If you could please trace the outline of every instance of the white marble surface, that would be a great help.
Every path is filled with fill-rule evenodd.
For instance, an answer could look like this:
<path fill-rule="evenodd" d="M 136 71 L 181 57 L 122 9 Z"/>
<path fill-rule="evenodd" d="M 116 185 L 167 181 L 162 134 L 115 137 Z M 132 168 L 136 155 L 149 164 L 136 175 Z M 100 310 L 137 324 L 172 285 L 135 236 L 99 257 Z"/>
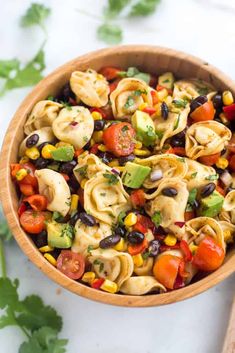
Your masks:
<path fill-rule="evenodd" d="M 63 337 L 69 338 L 68 353 L 118 353 L 122 351 L 126 353 L 220 353 L 228 320 L 231 303 L 235 288 L 234 275 L 216 287 L 196 297 L 177 304 L 161 307 L 142 309 L 133 309 L 114 307 L 92 302 L 74 295 L 63 289 L 57 294 L 58 285 L 53 283 L 31 264 L 15 243 L 11 243 L 7 248 L 8 272 L 10 276 L 20 278 L 20 291 L 22 295 L 38 292 L 46 302 L 56 307 L 64 319 Z M 217 66 L 233 78 L 235 78 L 234 54 L 235 40 L 235 1 L 223 0 L 162 0 L 156 14 L 147 20 L 123 21 L 123 27 L 125 28 L 124 43 L 146 43 L 167 46 L 194 54 Z M 48 0 L 43 2 L 54 9 L 48 24 L 49 38 L 46 48 L 46 74 L 63 63 L 81 54 L 105 46 L 95 38 L 95 29 L 100 21 L 81 14 L 75 9 L 85 9 L 96 15 L 100 13 L 100 9 L 104 1 L 100 0 Z M 34 54 L 41 39 L 41 32 L 36 29 L 28 30 L 20 29 L 18 25 L 19 17 L 31 2 L 27 0 L 0 0 L 1 7 L 0 16 L 0 34 L 1 58 L 19 57 L 23 60 Z M 0 100 L 0 142 L 15 110 L 30 89 L 14 90 Z M 0 352 L 15 353 L 23 338 L 16 328 L 8 328 L 0 331 Z"/>

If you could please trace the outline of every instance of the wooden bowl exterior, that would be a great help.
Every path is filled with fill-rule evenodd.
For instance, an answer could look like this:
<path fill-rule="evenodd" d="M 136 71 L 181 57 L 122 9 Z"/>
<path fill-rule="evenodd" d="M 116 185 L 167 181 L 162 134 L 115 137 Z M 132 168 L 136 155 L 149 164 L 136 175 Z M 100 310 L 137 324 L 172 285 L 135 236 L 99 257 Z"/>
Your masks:
<path fill-rule="evenodd" d="M 23 127 L 28 115 L 35 104 L 50 95 L 55 95 L 58 91 L 69 79 L 71 73 L 75 70 L 85 70 L 90 67 L 96 70 L 108 65 L 124 68 L 131 66 L 136 66 L 140 69 L 159 74 L 165 71 L 171 71 L 179 78 L 197 77 L 211 83 L 220 90 L 229 89 L 235 94 L 235 87 L 233 81 L 218 70 L 199 59 L 184 53 L 169 49 L 155 46 L 134 45 L 115 47 L 96 51 L 77 58 L 60 67 L 40 82 L 25 99 L 20 106 L 12 119 L 4 139 L 0 159 L 0 191 L 3 209 L 11 230 L 20 247 L 33 263 L 39 267 L 47 276 L 65 288 L 84 297 L 101 302 L 114 305 L 134 307 L 141 307 L 154 306 L 172 303 L 191 297 L 204 291 L 220 282 L 234 272 L 235 266 L 235 250 L 229 252 L 223 265 L 216 271 L 201 280 L 186 287 L 169 293 L 140 296 L 134 296 L 111 294 L 96 290 L 70 279 L 61 273 L 44 258 L 30 239 L 20 227 L 17 213 L 18 199 L 15 187 L 10 178 L 10 164 L 17 162 L 17 154 L 19 145 L 23 138 Z"/>

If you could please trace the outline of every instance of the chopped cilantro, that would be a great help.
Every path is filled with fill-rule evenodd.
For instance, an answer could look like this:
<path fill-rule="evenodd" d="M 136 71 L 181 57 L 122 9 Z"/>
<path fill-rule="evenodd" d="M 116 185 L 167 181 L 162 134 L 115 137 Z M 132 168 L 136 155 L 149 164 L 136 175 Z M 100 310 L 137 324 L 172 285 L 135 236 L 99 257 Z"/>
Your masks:
<path fill-rule="evenodd" d="M 80 176 L 84 178 L 87 177 L 87 172 L 88 166 L 86 165 L 77 169 L 75 169 L 75 173 L 76 171 Z"/>
<path fill-rule="evenodd" d="M 126 212 L 122 211 L 121 211 L 118 216 L 117 221 L 119 225 L 124 225 L 124 219 L 126 216 Z"/>
<path fill-rule="evenodd" d="M 153 222 L 157 227 L 161 224 L 162 218 L 160 211 L 156 211 L 151 218 L 151 219 Z"/>
<path fill-rule="evenodd" d="M 91 255 L 91 251 L 94 249 L 92 245 L 88 245 L 87 249 L 87 253 L 90 255 Z"/>
<path fill-rule="evenodd" d="M 84 136 L 83 139 L 85 142 L 88 142 L 89 138 L 86 136 Z"/>
<path fill-rule="evenodd" d="M 185 108 L 187 106 L 188 102 L 186 99 L 175 99 L 171 102 L 178 108 Z"/>
<path fill-rule="evenodd" d="M 217 180 L 219 177 L 219 175 L 217 174 L 212 175 L 208 176 L 204 179 L 212 181 L 214 180 Z"/>
<path fill-rule="evenodd" d="M 109 173 L 105 173 L 102 175 L 106 178 L 109 185 L 113 185 L 117 184 L 119 180 L 118 178 L 115 174 Z"/>
<path fill-rule="evenodd" d="M 194 202 L 196 198 L 197 194 L 197 188 L 193 188 L 189 193 L 188 199 L 188 203 L 191 205 L 193 205 Z"/>
<path fill-rule="evenodd" d="M 145 94 L 146 96 L 147 92 L 146 90 L 135 90 L 134 93 L 135 96 L 142 96 L 140 95 Z"/>
<path fill-rule="evenodd" d="M 198 173 L 199 172 L 195 172 L 191 174 L 191 179 L 197 178 L 196 177 Z"/>
<path fill-rule="evenodd" d="M 106 195 L 106 193 L 104 192 L 99 194 L 101 195 L 99 196 L 105 197 Z"/>
<path fill-rule="evenodd" d="M 180 114 L 179 114 L 175 122 L 174 126 L 173 131 L 177 129 L 179 125 L 180 118 Z"/>
<path fill-rule="evenodd" d="M 124 125 L 121 130 L 123 131 L 121 132 L 125 132 L 129 130 L 129 127 L 126 125 Z"/>
<path fill-rule="evenodd" d="M 147 251 L 143 253 L 142 256 L 143 260 L 146 260 L 151 254 L 151 252 L 149 251 Z"/>
<path fill-rule="evenodd" d="M 161 140 L 164 134 L 162 131 L 155 131 L 155 133 L 157 136 L 159 140 Z"/>
<path fill-rule="evenodd" d="M 127 99 L 126 103 L 124 105 L 125 108 L 128 109 L 135 104 L 135 102 L 132 96 L 129 96 Z"/>

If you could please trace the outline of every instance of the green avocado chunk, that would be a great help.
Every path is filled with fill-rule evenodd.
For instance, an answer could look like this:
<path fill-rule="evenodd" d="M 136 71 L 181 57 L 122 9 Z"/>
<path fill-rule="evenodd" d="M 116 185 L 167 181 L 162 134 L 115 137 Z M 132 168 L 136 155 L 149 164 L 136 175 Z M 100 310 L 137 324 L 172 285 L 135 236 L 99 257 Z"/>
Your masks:
<path fill-rule="evenodd" d="M 51 152 L 52 158 L 57 161 L 65 162 L 70 161 L 73 159 L 74 154 L 74 150 L 73 146 L 61 146 L 63 147 L 59 147 L 55 150 Z"/>
<path fill-rule="evenodd" d="M 223 205 L 224 199 L 222 195 L 216 191 L 215 190 L 212 194 L 206 197 L 201 199 L 201 201 L 200 206 L 198 210 L 198 214 L 199 216 L 214 217 L 219 213 Z"/>
<path fill-rule="evenodd" d="M 48 245 L 52 247 L 61 248 L 70 248 L 72 244 L 73 234 L 73 229 L 69 224 L 65 224 L 54 222 L 56 221 L 52 221 L 47 223 L 47 229 Z"/>
<path fill-rule="evenodd" d="M 149 146 L 153 145 L 156 139 L 156 136 L 154 123 L 150 116 L 146 113 L 142 111 L 137 110 L 133 115 L 131 119 L 132 125 L 136 131 L 137 133 L 137 139 L 141 141 L 145 146 Z"/>
<path fill-rule="evenodd" d="M 124 169 L 122 176 L 122 180 L 124 185 L 131 188 L 139 188 L 143 183 L 146 177 L 150 174 L 151 170 L 151 168 L 146 166 L 142 166 L 135 163 L 129 162 L 127 162 Z"/>

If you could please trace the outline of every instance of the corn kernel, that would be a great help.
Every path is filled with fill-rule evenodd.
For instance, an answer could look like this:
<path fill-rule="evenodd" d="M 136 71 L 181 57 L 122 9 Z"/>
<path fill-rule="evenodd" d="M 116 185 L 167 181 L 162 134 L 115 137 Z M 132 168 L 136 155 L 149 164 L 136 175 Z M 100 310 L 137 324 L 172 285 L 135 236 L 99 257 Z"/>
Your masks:
<path fill-rule="evenodd" d="M 114 167 L 119 166 L 119 163 L 117 159 L 112 160 L 110 163 L 107 164 L 111 167 Z"/>
<path fill-rule="evenodd" d="M 123 172 L 125 168 L 124 166 L 116 166 L 115 169 L 120 172 Z"/>
<path fill-rule="evenodd" d="M 125 251 L 127 247 L 127 245 L 124 239 L 125 238 L 121 238 L 120 240 L 113 248 L 118 251 Z"/>
<path fill-rule="evenodd" d="M 55 147 L 57 148 L 67 146 L 71 146 L 71 144 L 61 141 L 57 143 L 56 143 Z"/>
<path fill-rule="evenodd" d="M 86 283 L 89 283 L 90 284 L 94 281 L 96 276 L 94 272 L 90 271 L 89 272 L 85 272 L 81 280 Z"/>
<path fill-rule="evenodd" d="M 69 214 L 71 214 L 75 211 L 76 211 L 78 206 L 79 196 L 76 194 L 72 194 L 71 197 L 71 204 L 69 212 Z"/>
<path fill-rule="evenodd" d="M 102 120 L 102 114 L 96 111 L 93 111 L 91 114 L 94 120 Z"/>
<path fill-rule="evenodd" d="M 24 156 L 20 159 L 19 164 L 29 163 L 27 162 L 29 162 L 29 158 L 26 156 Z"/>
<path fill-rule="evenodd" d="M 132 256 L 133 262 L 136 267 L 140 267 L 142 266 L 144 262 L 143 258 L 141 254 L 136 255 Z"/>
<path fill-rule="evenodd" d="M 143 110 L 148 107 L 148 104 L 146 103 L 141 103 L 138 108 L 138 110 L 144 111 Z"/>
<path fill-rule="evenodd" d="M 47 159 L 51 159 L 52 157 L 51 152 L 56 150 L 56 147 L 54 145 L 48 144 L 46 145 L 42 148 L 42 149 L 41 153 L 43 158 Z"/>
<path fill-rule="evenodd" d="M 27 174 L 28 174 L 26 169 L 23 168 L 19 170 L 16 174 L 16 179 L 19 181 L 23 180 Z"/>
<path fill-rule="evenodd" d="M 106 152 L 107 150 L 106 146 L 102 144 L 101 143 L 98 147 L 99 150 L 103 152 Z"/>
<path fill-rule="evenodd" d="M 168 90 L 165 88 L 159 91 L 157 91 L 157 96 L 160 102 L 162 102 L 168 95 Z"/>
<path fill-rule="evenodd" d="M 138 141 L 135 143 L 135 148 L 137 149 L 141 149 L 142 147 L 142 142 Z"/>
<path fill-rule="evenodd" d="M 93 138 L 91 138 L 90 141 L 90 146 L 92 147 L 95 143 L 95 142 Z"/>
<path fill-rule="evenodd" d="M 27 148 L 25 152 L 25 153 L 28 158 L 34 160 L 38 159 L 40 157 L 40 153 L 37 147 L 33 146 L 35 147 Z"/>
<path fill-rule="evenodd" d="M 129 213 L 125 218 L 124 221 L 124 225 L 128 227 L 130 227 L 136 224 L 137 220 L 137 215 L 134 213 L 133 212 Z"/>
<path fill-rule="evenodd" d="M 229 125 L 229 121 L 224 113 L 220 113 L 219 116 L 223 124 L 228 125 Z"/>
<path fill-rule="evenodd" d="M 168 246 L 174 246 L 176 243 L 177 241 L 177 239 L 174 235 L 170 235 L 170 234 L 166 236 L 164 240 L 164 243 Z"/>
<path fill-rule="evenodd" d="M 47 246 L 40 247 L 39 250 L 40 252 L 45 253 L 50 252 L 54 250 L 54 248 L 49 246 L 50 245 L 45 245 Z"/>
<path fill-rule="evenodd" d="M 138 156 L 149 156 L 151 153 L 149 150 L 145 149 L 134 149 L 134 154 Z"/>
<path fill-rule="evenodd" d="M 227 159 L 223 157 L 220 157 L 217 162 L 216 165 L 218 168 L 223 169 L 227 168 L 227 167 L 229 163 Z"/>
<path fill-rule="evenodd" d="M 195 255 L 196 250 L 197 252 L 198 246 L 196 245 L 192 242 L 189 246 L 189 248 L 193 255 L 194 253 Z"/>
<path fill-rule="evenodd" d="M 103 131 L 95 131 L 93 134 L 93 138 L 96 144 L 97 143 L 101 143 L 103 140 Z"/>
<path fill-rule="evenodd" d="M 113 294 L 117 292 L 118 288 L 116 283 L 107 279 L 105 279 L 105 280 L 101 286 L 99 287 L 103 290 L 110 293 L 114 293 Z"/>
<path fill-rule="evenodd" d="M 232 104 L 234 103 L 234 99 L 232 94 L 231 91 L 224 91 L 222 94 L 222 96 L 223 104 L 227 106 Z"/>
<path fill-rule="evenodd" d="M 161 104 L 163 103 L 158 103 L 154 105 L 154 107 L 156 110 L 155 114 L 153 115 L 153 119 L 156 117 L 161 117 Z"/>
<path fill-rule="evenodd" d="M 56 266 L 57 262 L 55 258 L 50 254 L 49 253 L 45 253 L 44 256 L 53 266 Z"/>
<path fill-rule="evenodd" d="M 231 231 L 228 229 L 227 229 L 223 231 L 224 239 L 224 240 L 226 243 L 230 243 L 233 242 L 233 239 Z"/>
<path fill-rule="evenodd" d="M 80 183 L 81 188 L 84 189 L 85 185 L 88 180 L 89 179 L 84 178 Z"/>

